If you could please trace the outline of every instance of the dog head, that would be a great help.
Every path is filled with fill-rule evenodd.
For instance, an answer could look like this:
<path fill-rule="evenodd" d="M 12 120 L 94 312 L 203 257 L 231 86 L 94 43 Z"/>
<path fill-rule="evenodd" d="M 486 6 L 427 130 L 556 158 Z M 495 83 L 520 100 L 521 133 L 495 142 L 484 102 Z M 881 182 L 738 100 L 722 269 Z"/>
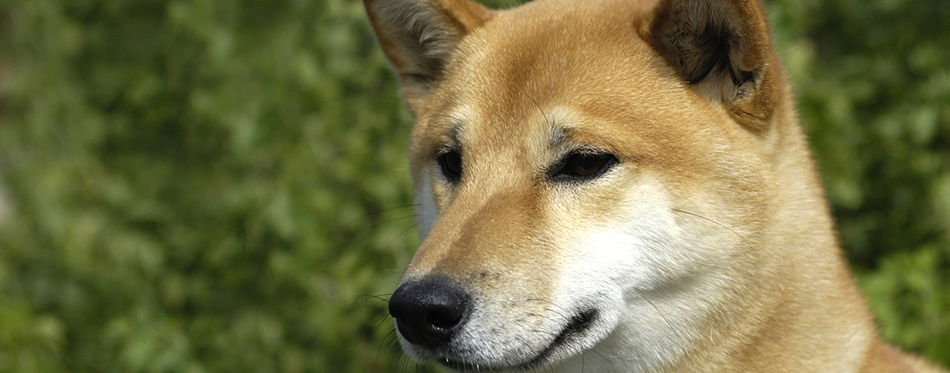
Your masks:
<path fill-rule="evenodd" d="M 770 202 L 784 180 L 776 175 L 786 160 L 779 151 L 793 127 L 781 70 L 772 50 L 765 14 L 758 1 L 637 0 L 546 0 L 498 12 L 465 0 L 363 0 L 378 38 L 401 83 L 402 95 L 415 120 L 410 153 L 422 242 L 390 303 L 404 351 L 417 360 L 433 360 L 453 369 L 517 370 L 542 366 L 658 369 L 702 348 L 724 330 L 741 334 L 765 303 L 738 294 L 753 292 L 769 298 L 756 276 L 768 276 L 771 251 L 758 249 L 770 240 L 761 233 L 776 209 Z"/>

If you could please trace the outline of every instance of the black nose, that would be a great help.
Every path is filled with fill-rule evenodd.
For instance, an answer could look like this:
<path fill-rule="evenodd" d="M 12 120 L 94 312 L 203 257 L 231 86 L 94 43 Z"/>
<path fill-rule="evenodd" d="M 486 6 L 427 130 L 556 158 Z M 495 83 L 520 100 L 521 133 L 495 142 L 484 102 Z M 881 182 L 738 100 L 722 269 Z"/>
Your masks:
<path fill-rule="evenodd" d="M 407 282 L 398 287 L 390 299 L 389 312 L 395 318 L 398 331 L 409 342 L 431 348 L 445 345 L 462 326 L 471 310 L 471 297 L 457 285 L 447 279 L 427 279 L 422 281 Z"/>

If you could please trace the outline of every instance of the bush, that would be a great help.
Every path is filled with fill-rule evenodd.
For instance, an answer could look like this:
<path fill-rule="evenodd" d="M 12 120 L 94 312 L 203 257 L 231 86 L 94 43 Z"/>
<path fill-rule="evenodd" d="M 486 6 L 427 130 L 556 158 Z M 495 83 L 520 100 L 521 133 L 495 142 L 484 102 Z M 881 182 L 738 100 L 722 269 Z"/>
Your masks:
<path fill-rule="evenodd" d="M 395 82 L 371 34 L 360 3 L 345 0 L 237 1 L 8 0 L 0 3 L 0 157 L 0 349 L 0 371 L 384 371 L 418 368 L 399 354 L 385 302 L 417 244 L 405 154 L 411 122 L 397 98 Z M 769 3 L 778 48 L 797 87 L 801 115 L 811 137 L 840 226 L 841 237 L 888 340 L 947 365 L 950 360 L 950 214 L 950 51 L 950 13 L 939 1 L 876 0 L 784 1 Z"/>

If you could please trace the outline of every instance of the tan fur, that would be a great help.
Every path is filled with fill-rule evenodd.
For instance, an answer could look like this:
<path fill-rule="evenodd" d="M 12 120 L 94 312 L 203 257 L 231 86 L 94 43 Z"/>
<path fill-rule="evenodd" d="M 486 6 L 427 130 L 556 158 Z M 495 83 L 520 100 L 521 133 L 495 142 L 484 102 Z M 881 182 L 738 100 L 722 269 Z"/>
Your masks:
<path fill-rule="evenodd" d="M 410 152 L 423 240 L 402 282 L 435 277 L 450 278 L 473 295 L 478 314 L 458 337 L 458 347 L 423 349 L 402 340 L 411 357 L 462 361 L 465 369 L 521 369 L 527 361 L 569 370 L 751 372 L 937 371 L 881 342 L 869 312 L 842 259 L 820 183 L 794 110 L 792 95 L 772 46 L 762 5 L 753 0 L 713 1 L 542 0 L 504 11 L 491 11 L 465 0 L 364 0 L 379 41 L 401 80 L 404 100 L 416 119 Z M 588 147 L 610 152 L 620 162 L 601 177 L 588 182 L 556 183 L 544 172 L 573 149 Z M 601 311 L 589 331 L 537 357 L 577 307 L 594 307 Z M 457 185 L 445 181 L 435 160 L 446 149 L 460 149 L 464 173 Z M 723 55 L 709 56 L 704 33 L 711 29 L 727 47 Z M 611 257 L 632 255 L 616 275 Z"/>

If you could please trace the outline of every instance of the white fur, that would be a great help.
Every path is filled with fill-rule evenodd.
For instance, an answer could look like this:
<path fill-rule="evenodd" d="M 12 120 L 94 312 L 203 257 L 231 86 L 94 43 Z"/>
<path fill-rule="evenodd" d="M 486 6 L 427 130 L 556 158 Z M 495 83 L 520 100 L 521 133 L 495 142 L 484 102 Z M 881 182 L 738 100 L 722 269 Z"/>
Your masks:
<path fill-rule="evenodd" d="M 695 320 L 691 317 L 707 307 L 695 298 L 676 295 L 655 296 L 663 289 L 680 289 L 678 282 L 685 280 L 690 281 L 699 275 L 695 270 L 705 266 L 704 259 L 690 243 L 688 232 L 678 225 L 671 202 L 660 180 L 642 176 L 640 183 L 629 190 L 623 207 L 617 208 L 625 214 L 589 224 L 589 231 L 574 235 L 571 246 L 576 250 L 564 263 L 565 268 L 559 281 L 567 302 L 592 302 L 599 306 L 603 323 L 597 325 L 606 336 L 590 349 L 565 361 L 559 368 L 563 371 L 608 371 L 643 372 L 652 371 L 671 363 L 698 332 Z M 682 291 L 695 292 L 701 291 L 687 286 Z"/>

